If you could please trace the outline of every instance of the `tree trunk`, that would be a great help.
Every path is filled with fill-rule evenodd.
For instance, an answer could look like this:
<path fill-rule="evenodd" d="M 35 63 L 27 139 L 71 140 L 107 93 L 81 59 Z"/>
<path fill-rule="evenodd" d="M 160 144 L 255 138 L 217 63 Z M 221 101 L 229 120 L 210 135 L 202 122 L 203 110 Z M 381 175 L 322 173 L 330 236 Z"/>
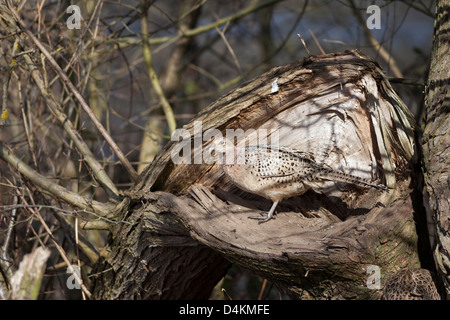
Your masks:
<path fill-rule="evenodd" d="M 450 210 L 449 206 L 450 190 L 449 185 L 450 151 L 449 147 L 450 143 L 450 118 L 449 114 L 450 106 L 450 48 L 448 31 L 450 27 L 450 1 L 437 1 L 436 14 L 431 62 L 425 94 L 426 116 L 426 124 L 423 136 L 424 172 L 426 187 L 425 192 L 428 196 L 428 205 L 434 220 L 436 237 L 436 247 L 434 253 L 438 273 L 443 283 L 447 297 L 450 298 Z"/>
<path fill-rule="evenodd" d="M 380 270 L 381 285 L 388 275 L 402 269 L 420 267 L 416 224 L 423 223 L 422 202 L 416 190 L 417 157 L 413 117 L 384 77 L 378 63 L 356 51 L 310 57 L 301 62 L 275 68 L 224 96 L 208 107 L 184 128 L 182 142 L 170 141 L 143 174 L 141 179 L 128 194 L 122 204 L 121 222 L 114 227 L 109 252 L 97 269 L 94 287 L 94 298 L 150 298 L 154 299 L 207 298 L 216 282 L 221 278 L 231 262 L 237 263 L 283 287 L 295 298 L 330 299 L 334 298 L 359 299 L 378 299 L 381 287 L 371 285 L 371 270 Z M 247 218 L 270 208 L 270 201 L 237 189 L 225 176 L 220 164 L 201 161 L 210 144 L 209 128 L 225 136 L 232 129 L 242 129 L 250 141 L 256 142 L 259 132 L 271 132 L 270 139 L 278 137 L 280 145 L 311 153 L 316 161 L 337 170 L 382 183 L 389 187 L 389 192 L 366 189 L 348 184 L 324 180 L 306 194 L 280 202 L 276 219 L 263 224 Z M 186 159 L 195 163 L 174 163 L 174 156 L 181 156 L 180 147 Z"/>

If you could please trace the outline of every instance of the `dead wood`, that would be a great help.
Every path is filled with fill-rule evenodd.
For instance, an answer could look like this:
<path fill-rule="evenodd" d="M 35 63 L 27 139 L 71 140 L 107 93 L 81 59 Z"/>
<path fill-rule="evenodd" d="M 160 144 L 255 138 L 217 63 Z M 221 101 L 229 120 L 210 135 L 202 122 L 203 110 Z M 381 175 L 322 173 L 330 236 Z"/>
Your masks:
<path fill-rule="evenodd" d="M 170 142 L 143 173 L 140 180 L 128 194 L 128 202 L 120 219 L 129 222 L 114 229 L 110 252 L 98 270 L 101 275 L 96 278 L 95 293 L 96 298 L 204 298 L 229 266 L 228 261 L 237 263 L 285 288 L 296 298 L 344 298 L 349 299 L 378 298 L 381 291 L 367 288 L 368 266 L 380 267 L 382 283 L 389 274 L 404 268 L 420 268 L 416 223 L 420 221 L 420 199 L 415 191 L 416 179 L 413 174 L 417 161 L 413 118 L 387 81 L 377 63 L 357 51 L 347 51 L 342 53 L 308 57 L 302 61 L 273 69 L 227 94 L 208 107 L 183 129 L 190 134 L 191 160 L 197 151 L 207 149 L 211 140 L 199 140 L 208 129 L 218 129 L 225 137 L 227 129 L 267 129 L 278 133 L 280 145 L 312 153 L 317 161 L 338 170 L 383 183 L 391 189 L 387 193 L 330 181 L 324 182 L 302 196 L 289 199 L 280 203 L 276 219 L 260 225 L 247 217 L 270 208 L 270 201 L 237 189 L 225 178 L 220 164 L 174 164 L 171 157 L 180 143 Z M 250 141 L 257 141 L 254 131 L 248 137 Z"/>

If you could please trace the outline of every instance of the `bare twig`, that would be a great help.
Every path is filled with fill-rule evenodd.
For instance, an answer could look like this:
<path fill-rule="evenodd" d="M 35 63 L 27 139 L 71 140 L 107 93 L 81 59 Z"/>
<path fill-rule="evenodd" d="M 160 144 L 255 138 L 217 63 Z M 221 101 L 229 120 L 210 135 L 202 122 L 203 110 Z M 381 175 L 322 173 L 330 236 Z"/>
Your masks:
<path fill-rule="evenodd" d="M 94 19 L 96 14 L 99 7 L 103 5 L 103 1 L 97 1 L 97 3 L 93 11 L 89 21 L 87 25 L 85 26 L 82 34 L 79 39 L 76 49 L 73 54 L 69 62 L 64 68 L 64 72 L 67 72 L 72 65 L 74 61 L 78 58 L 82 51 L 81 49 L 83 46 L 82 47 L 83 40 L 88 30 Z"/>
<path fill-rule="evenodd" d="M 92 215 L 97 218 L 106 222 L 109 224 L 116 224 L 121 223 L 130 224 L 129 222 L 125 221 L 115 221 L 107 218 L 95 212 L 84 209 L 80 210 L 72 209 L 74 210 L 65 209 L 61 208 L 51 205 L 42 205 L 39 204 L 35 205 L 7 205 L 0 207 L 1 208 L 0 212 L 12 210 L 15 210 L 19 208 L 25 209 L 30 208 L 47 208 L 52 210 L 61 212 L 65 214 L 74 214 L 72 215 L 81 214 L 87 214 Z"/>
<path fill-rule="evenodd" d="M 225 33 L 226 30 L 228 26 L 229 22 L 227 22 L 227 23 L 223 29 L 222 31 L 217 27 L 215 28 L 218 33 L 224 42 L 228 50 L 232 56 L 234 62 L 238 69 L 241 74 L 242 72 L 242 70 L 236 55 L 234 51 L 226 38 Z"/>
<path fill-rule="evenodd" d="M 92 296 L 90 292 L 83 283 L 82 279 L 81 278 L 74 269 L 64 250 L 59 244 L 48 225 L 46 223 L 39 211 L 37 211 L 33 208 L 29 208 L 29 209 L 34 216 L 36 216 L 43 227 L 50 237 L 54 245 L 58 251 L 60 255 L 64 261 L 68 266 L 68 270 L 70 270 L 76 280 L 80 285 L 83 292 L 89 297 Z M 27 204 L 28 204 L 23 196 L 22 199 L 26 205 Z"/>
<path fill-rule="evenodd" d="M 17 56 L 16 58 L 16 52 L 19 46 L 19 41 L 17 37 L 13 45 L 12 58 L 9 71 L 7 74 L 6 79 L 3 84 L 2 106 L 0 114 L 0 127 L 1 129 L 4 125 L 8 116 L 7 101 L 9 84 L 10 82 L 11 76 L 13 72 L 13 70 L 14 66 L 15 68 Z"/>
<path fill-rule="evenodd" d="M 13 276 L 13 265 L 8 253 L 8 249 L 10 245 L 12 232 L 16 219 L 16 215 L 17 209 L 13 209 L 11 213 L 10 219 L 6 235 L 3 246 L 1 249 L 0 258 L 0 271 L 2 278 L 3 276 L 3 281 L 0 281 L 1 284 L 0 289 L 0 299 L 5 300 L 7 297 L 9 292 L 10 284 L 11 277 Z M 18 199 L 17 194 L 13 198 L 13 204 L 17 206 Z"/>
<path fill-rule="evenodd" d="M 123 153 L 95 115 L 83 97 L 68 77 L 67 75 L 44 46 L 33 34 L 27 27 L 24 21 L 22 20 L 9 1 L 7 0 L 8 8 L 14 18 L 18 23 L 26 34 L 44 55 L 49 62 L 51 66 L 60 77 L 61 79 L 78 101 L 83 109 L 89 117 L 93 124 L 102 135 L 115 153 L 133 181 L 137 181 L 138 175 Z"/>
<path fill-rule="evenodd" d="M 305 41 L 304 40 L 298 32 L 297 36 L 300 40 L 304 47 L 308 55 L 310 56 L 311 54 L 309 50 L 306 45 Z"/>
<path fill-rule="evenodd" d="M 424 87 L 425 85 L 424 80 L 422 79 L 413 79 L 403 78 L 389 77 L 388 75 L 387 79 L 388 79 L 390 83 L 400 83 L 404 85 L 408 85 L 415 86 Z"/>
<path fill-rule="evenodd" d="M 18 86 L 19 104 L 21 108 L 22 116 L 22 121 L 24 128 L 25 133 L 27 140 L 28 145 L 33 161 L 35 168 L 38 168 L 38 163 L 35 152 L 35 147 L 30 131 L 30 127 L 32 124 L 31 120 L 29 123 L 29 118 L 25 112 L 23 99 L 21 82 L 19 80 L 18 82 Z"/>
<path fill-rule="evenodd" d="M 153 66 L 149 38 L 147 16 L 147 9 L 145 0 L 141 0 L 141 6 L 143 10 L 141 20 L 141 33 L 143 54 L 149 77 L 156 94 L 158 97 L 161 104 L 166 117 L 168 123 L 169 129 L 171 135 L 176 129 L 176 123 L 172 108 L 164 93 L 164 92 L 157 76 Z"/>
<path fill-rule="evenodd" d="M 370 43 L 378 53 L 383 60 L 388 64 L 390 69 L 395 77 L 399 78 L 403 78 L 403 75 L 396 62 L 392 56 L 378 41 L 372 34 L 370 30 L 368 29 L 365 21 L 360 13 L 356 7 L 353 0 L 348 0 L 350 5 L 360 24 L 363 28 L 366 35 Z"/>
<path fill-rule="evenodd" d="M 52 113 L 60 122 L 67 133 L 76 146 L 79 151 L 83 156 L 85 161 L 92 171 L 92 173 L 103 188 L 110 197 L 115 198 L 119 195 L 117 189 L 105 172 L 102 166 L 97 161 L 89 148 L 83 140 L 66 115 L 65 115 L 51 91 L 48 91 L 44 80 L 35 65 L 35 64 L 29 55 L 22 52 L 23 57 L 34 81 L 35 82 Z M 16 28 L 15 22 L 8 15 L 4 15 L 7 20 L 12 26 L 14 28 Z M 22 33 L 18 33 L 18 37 L 23 37 Z M 0 8 L 3 7 L 0 3 Z"/>
<path fill-rule="evenodd" d="M 1 141 L 0 143 L 0 157 L 2 158 L 12 166 L 16 168 L 19 172 L 36 185 L 45 191 L 77 207 L 85 210 L 92 211 L 101 216 L 105 215 L 112 210 L 112 205 L 102 203 L 92 200 L 88 200 L 76 193 L 70 191 L 42 175 L 31 168 L 25 163 L 14 155 Z"/>
<path fill-rule="evenodd" d="M 268 6 L 274 5 L 275 3 L 285 1 L 283 0 L 273 0 L 257 1 L 253 0 L 247 7 L 236 13 L 226 17 L 220 19 L 212 23 L 195 28 L 184 32 L 175 36 L 171 36 L 149 39 L 149 44 L 151 45 L 164 44 L 168 42 L 172 43 L 179 39 L 183 37 L 193 37 L 198 35 L 212 30 L 225 24 L 239 19 Z M 119 39 L 113 39 L 109 40 L 119 45 L 119 47 L 126 47 L 132 45 L 140 44 L 142 41 L 142 39 L 138 39 L 134 37 L 123 37 Z"/>
<path fill-rule="evenodd" d="M 79 235 L 79 241 L 77 245 L 82 251 L 85 256 L 89 259 L 89 263 L 92 265 L 96 263 L 99 257 L 99 253 L 89 240 L 84 237 Z M 67 219 L 70 218 L 56 210 L 58 209 L 54 210 L 55 217 L 60 223 L 60 224 L 69 236 L 73 239 L 75 234 L 74 225 L 73 219 Z"/>
<path fill-rule="evenodd" d="M 283 48 L 290 37 L 291 33 L 293 33 L 298 23 L 301 19 L 302 18 L 308 4 L 308 1 L 305 1 L 301 12 L 297 17 L 290 30 L 288 31 L 286 36 L 275 51 L 267 57 L 266 58 L 262 63 L 264 63 L 268 61 L 273 57 Z M 255 65 L 255 66 L 249 69 L 243 74 L 242 74 L 227 82 L 220 85 L 217 91 L 218 92 L 219 92 L 230 86 L 231 86 L 237 83 L 243 79 L 248 75 L 250 74 L 259 67 L 259 65 Z M 308 53 L 309 55 L 309 50 Z"/>
<path fill-rule="evenodd" d="M 321 53 L 322 54 L 326 54 L 315 35 L 310 29 L 309 31 L 311 36 L 315 42 Z"/>
<path fill-rule="evenodd" d="M 103 166 L 98 162 L 71 122 L 56 101 L 52 93 L 48 91 L 40 74 L 34 66 L 32 59 L 26 54 L 24 57 L 33 79 L 40 91 L 52 113 L 60 122 L 67 133 L 76 146 L 80 153 L 83 155 L 84 159 L 92 171 L 92 173 L 110 197 L 117 197 L 118 191 L 113 183 L 104 170 Z"/>
<path fill-rule="evenodd" d="M 8 226 L 7 232 L 5 237 L 0 258 L 4 261 L 8 261 L 9 260 L 8 255 L 8 250 L 11 240 L 12 231 L 15 223 L 16 217 L 17 208 L 14 208 L 11 213 L 10 220 Z M 18 201 L 18 198 L 16 194 L 13 198 L 13 205 L 17 205 Z M 12 272 L 11 270 L 11 274 L 12 276 Z"/>
<path fill-rule="evenodd" d="M 263 300 L 263 297 L 264 291 L 266 287 L 268 281 L 266 280 L 268 279 L 264 279 L 262 284 L 260 290 L 257 300 Z"/>

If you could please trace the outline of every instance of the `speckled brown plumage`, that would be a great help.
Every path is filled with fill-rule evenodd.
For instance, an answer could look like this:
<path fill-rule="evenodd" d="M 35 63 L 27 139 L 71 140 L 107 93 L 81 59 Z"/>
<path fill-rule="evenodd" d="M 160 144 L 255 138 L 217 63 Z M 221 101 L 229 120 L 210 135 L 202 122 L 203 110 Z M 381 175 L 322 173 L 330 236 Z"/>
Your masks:
<path fill-rule="evenodd" d="M 440 300 L 440 296 L 432 279 L 430 272 L 425 269 L 410 269 L 406 270 L 402 270 L 389 277 L 386 281 L 383 291 L 382 298 L 384 300 Z"/>
<path fill-rule="evenodd" d="M 232 182 L 245 191 L 262 196 L 273 201 L 273 205 L 268 213 L 261 217 L 250 217 L 264 222 L 270 220 L 273 216 L 276 207 L 279 201 L 295 196 L 301 195 L 311 188 L 312 182 L 323 180 L 339 181 L 382 190 L 387 190 L 386 186 L 359 177 L 334 170 L 327 166 L 316 163 L 313 156 L 309 153 L 304 152 L 284 147 L 262 146 L 248 146 L 240 148 L 236 148 L 223 140 L 217 140 L 214 146 L 215 150 L 224 153 L 233 152 L 234 156 L 232 163 L 225 163 L 223 167 L 225 172 L 230 178 Z"/>

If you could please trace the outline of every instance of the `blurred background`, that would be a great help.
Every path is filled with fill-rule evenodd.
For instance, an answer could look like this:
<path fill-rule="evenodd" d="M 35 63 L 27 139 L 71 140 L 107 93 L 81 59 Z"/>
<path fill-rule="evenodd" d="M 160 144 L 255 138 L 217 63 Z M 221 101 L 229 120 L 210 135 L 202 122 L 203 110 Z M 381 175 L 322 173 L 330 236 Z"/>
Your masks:
<path fill-rule="evenodd" d="M 272 68 L 314 55 L 358 49 L 379 63 L 420 125 L 424 111 L 423 90 L 429 65 L 434 19 L 434 0 L 379 1 L 336 0 L 226 0 L 80 1 L 37 1 L 15 1 L 16 8 L 29 27 L 67 73 L 96 115 L 136 169 L 141 172 L 170 138 L 170 122 L 179 128 L 188 122 L 201 110 L 232 89 Z M 104 201 L 108 199 L 81 160 L 81 156 L 47 106 L 40 92 L 30 78 L 30 70 L 18 53 L 27 50 L 42 74 L 46 85 L 118 188 L 126 190 L 133 185 L 114 154 L 62 82 L 31 42 L 22 43 L 16 51 L 14 32 L 3 20 L 0 26 L 0 75 L 3 87 L 3 104 L 8 106 L 8 116 L 0 134 L 0 141 L 7 144 L 22 161 L 71 190 L 88 198 Z M 36 207 L 73 263 L 81 265 L 87 276 L 93 263 L 77 251 L 64 225 L 72 226 L 77 223 L 69 208 L 40 192 L 4 162 L 0 160 L 0 206 L 11 205 L 17 197 L 32 203 L 49 205 Z M 0 244 L 4 243 L 13 221 L 14 228 L 7 251 L 8 259 L 17 266 L 23 256 L 41 243 L 53 248 L 48 235 L 36 219 L 33 210 L 22 208 L 14 210 L 0 208 Z M 237 266 L 233 266 L 218 286 L 212 297 L 218 299 L 287 299 L 286 295 L 273 285 Z M 67 265 L 54 249 L 39 294 L 40 299 L 81 299 L 80 290 L 69 290 L 66 285 Z M 107 241 L 107 232 L 78 230 L 100 253 Z M 67 22 L 73 14 L 65 12 L 71 3 L 80 7 L 81 29 L 69 29 Z M 366 12 L 370 4 L 379 6 L 380 29 L 367 29 L 367 21 L 374 12 Z M 56 205 L 69 211 L 55 213 L 50 207 Z M 162 89 L 162 93 L 156 91 L 152 71 Z M 162 95 L 167 102 L 163 109 Z"/>

